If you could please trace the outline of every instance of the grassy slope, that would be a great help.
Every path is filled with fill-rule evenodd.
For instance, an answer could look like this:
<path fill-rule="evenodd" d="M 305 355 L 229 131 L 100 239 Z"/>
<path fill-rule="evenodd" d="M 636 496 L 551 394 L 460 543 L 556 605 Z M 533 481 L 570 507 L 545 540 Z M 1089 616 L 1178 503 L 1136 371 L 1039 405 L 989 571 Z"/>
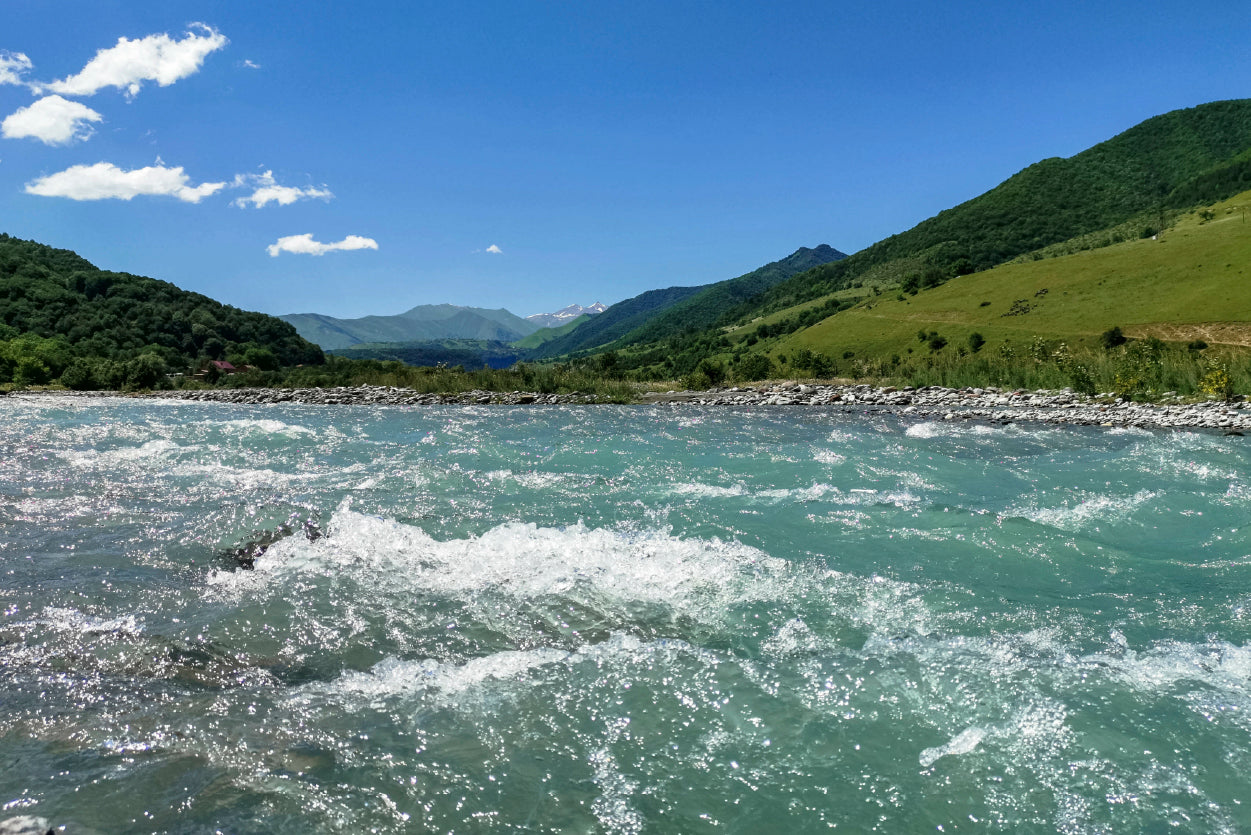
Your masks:
<path fill-rule="evenodd" d="M 1213 206 L 1214 220 L 1202 222 L 1197 214 L 1187 215 L 1157 240 L 1139 240 L 1052 259 L 1008 265 L 963 277 L 899 301 L 893 293 L 884 294 L 778 341 L 771 354 L 803 347 L 834 356 L 853 350 L 857 356 L 926 351 L 917 338 L 917 330 L 938 331 L 954 346 L 963 343 L 972 332 L 981 332 L 991 349 L 1007 340 L 1020 345 L 1036 336 L 1087 343 L 1112 326 L 1120 326 L 1130 336 L 1156 336 L 1170 340 L 1202 338 L 1213 344 L 1251 345 L 1251 212 L 1251 191 Z M 1032 308 L 1025 315 L 1004 316 L 1018 299 Z"/>
<path fill-rule="evenodd" d="M 816 298 L 853 283 L 870 282 L 874 267 L 893 274 L 906 271 L 891 265 L 901 259 L 947 271 L 964 258 L 981 270 L 1045 246 L 1116 225 L 1162 207 L 1182 207 L 1202 199 L 1234 194 L 1246 188 L 1248 150 L 1251 146 L 1251 99 L 1210 103 L 1157 116 L 1068 159 L 1048 159 L 1032 165 L 985 194 L 936 215 L 909 230 L 880 241 L 842 261 L 818 267 L 779 284 L 731 313 L 745 320 Z"/>

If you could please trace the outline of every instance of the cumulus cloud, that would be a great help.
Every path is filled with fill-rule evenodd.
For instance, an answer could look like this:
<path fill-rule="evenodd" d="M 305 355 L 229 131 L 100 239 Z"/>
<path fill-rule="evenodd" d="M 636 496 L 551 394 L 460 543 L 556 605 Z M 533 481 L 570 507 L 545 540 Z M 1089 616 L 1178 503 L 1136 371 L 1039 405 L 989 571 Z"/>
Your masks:
<path fill-rule="evenodd" d="M 502 254 L 502 250 L 497 245 L 493 244 L 486 248 L 485 252 L 493 254 Z"/>
<path fill-rule="evenodd" d="M 304 234 L 282 237 L 274 244 L 267 247 L 268 254 L 272 257 L 276 257 L 283 252 L 320 256 L 333 251 L 342 251 L 368 249 L 378 250 L 378 243 L 373 239 L 355 235 L 350 235 L 341 241 L 330 243 L 322 243 L 314 240 L 311 233 Z"/>
<path fill-rule="evenodd" d="M 334 195 L 328 189 L 312 187 L 302 188 L 278 185 L 270 171 L 266 171 L 262 174 L 249 176 L 241 175 L 235 176 L 234 187 L 250 187 L 254 189 L 252 194 L 235 199 L 231 204 L 243 208 L 250 205 L 256 208 L 261 208 L 272 202 L 282 206 L 289 205 L 303 199 L 314 199 L 331 200 Z"/>
<path fill-rule="evenodd" d="M 108 199 L 129 200 L 137 196 L 170 196 L 185 202 L 196 203 L 226 187 L 226 182 L 208 183 L 192 186 L 182 167 L 167 167 L 158 161 L 157 165 L 127 171 L 105 162 L 89 165 L 77 165 L 60 172 L 40 178 L 25 185 L 26 193 L 40 196 L 61 197 L 81 201 Z"/>
<path fill-rule="evenodd" d="M 91 136 L 93 130 L 88 123 L 101 122 L 103 117 L 96 111 L 80 103 L 68 100 L 58 95 L 52 95 L 39 100 L 27 107 L 21 108 L 0 122 L 0 133 L 7 138 L 33 138 L 50 145 L 65 145 L 77 140 L 84 140 Z"/>
<path fill-rule="evenodd" d="M 175 40 L 167 34 L 155 34 L 134 41 L 121 36 L 114 47 L 99 50 L 79 73 L 58 81 L 34 86 L 41 91 L 76 96 L 92 95 L 108 86 L 124 90 L 131 98 L 138 93 L 144 81 L 154 81 L 160 86 L 168 86 L 197 72 L 209 54 L 224 47 L 229 41 L 211 26 L 193 23 L 183 40 Z"/>
<path fill-rule="evenodd" d="M 0 85 L 24 85 L 21 75 L 33 67 L 29 58 L 23 53 L 14 53 L 6 51 L 0 51 Z"/>

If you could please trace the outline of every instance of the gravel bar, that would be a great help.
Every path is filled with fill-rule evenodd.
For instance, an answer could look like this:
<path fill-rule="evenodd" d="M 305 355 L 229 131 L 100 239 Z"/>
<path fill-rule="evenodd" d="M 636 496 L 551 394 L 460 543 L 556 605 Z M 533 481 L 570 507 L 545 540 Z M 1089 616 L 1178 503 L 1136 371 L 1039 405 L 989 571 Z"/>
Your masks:
<path fill-rule="evenodd" d="M 986 421 L 998 423 L 1029 422 L 1157 429 L 1207 429 L 1238 435 L 1251 430 L 1251 404 L 1244 400 L 1185 402 L 1166 393 L 1158 403 L 1138 403 L 1107 394 L 1088 397 L 1069 390 L 1003 390 L 995 388 L 877 387 L 866 385 L 820 385 L 791 382 L 753 387 L 641 394 L 639 403 L 659 406 L 816 407 L 843 413 L 880 413 L 925 419 Z M 474 391 L 457 394 L 433 394 L 386 386 L 296 389 L 253 388 L 165 391 L 137 396 L 153 398 L 252 405 L 277 404 L 418 406 L 431 405 L 591 405 L 604 402 L 595 395 L 577 392 L 564 394 Z M 13 392 L 12 397 L 66 397 L 119 396 L 114 392 Z"/>

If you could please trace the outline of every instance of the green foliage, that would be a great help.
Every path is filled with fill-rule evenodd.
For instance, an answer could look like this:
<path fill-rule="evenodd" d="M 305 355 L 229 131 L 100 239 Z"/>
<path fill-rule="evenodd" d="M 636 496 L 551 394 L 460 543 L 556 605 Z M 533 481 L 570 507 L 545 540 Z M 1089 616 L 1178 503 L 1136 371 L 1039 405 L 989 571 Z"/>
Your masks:
<path fill-rule="evenodd" d="M 392 343 L 362 344 L 340 349 L 334 349 L 333 353 L 353 359 L 393 360 L 416 366 L 462 366 L 473 369 L 487 367 L 499 369 L 510 367 L 522 358 L 526 353 L 508 344 L 496 341 L 460 339 L 447 339 Z"/>
<path fill-rule="evenodd" d="M 166 371 L 195 365 L 200 357 L 219 358 L 230 352 L 251 353 L 258 362 L 268 366 L 322 363 L 322 351 L 299 337 L 292 326 L 273 317 L 223 305 L 202 295 L 184 291 L 167 282 L 125 274 L 100 271 L 74 253 L 0 234 L 0 320 L 7 343 L 0 361 L 0 380 L 33 386 L 52 383 L 73 366 L 69 382 L 76 387 L 151 387 L 162 379 Z M 120 374 L 105 360 L 125 366 Z"/>
<path fill-rule="evenodd" d="M 734 366 L 733 373 L 736 380 L 743 381 L 755 381 L 768 379 L 773 373 L 773 364 L 768 356 L 763 354 L 749 353 L 740 357 Z"/>
<path fill-rule="evenodd" d="M 603 401 L 628 402 L 636 397 L 638 390 L 635 384 L 624 381 L 605 378 L 587 365 L 557 364 L 549 365 L 519 364 L 507 369 L 485 369 L 469 370 L 459 367 L 414 367 L 400 362 L 368 359 L 351 359 L 329 354 L 322 366 L 285 367 L 277 372 L 252 371 L 220 378 L 218 384 L 224 387 L 267 386 L 301 388 L 328 388 L 359 385 L 393 386 L 430 394 L 452 394 L 473 391 L 507 392 L 521 390 L 550 394 L 591 393 Z M 197 384 L 184 380 L 183 385 L 192 386 Z"/>
<path fill-rule="evenodd" d="M 825 378 L 832 375 L 834 367 L 832 360 L 824 354 L 801 348 L 790 358 L 790 365 L 795 371 L 808 374 L 815 378 Z"/>
<path fill-rule="evenodd" d="M 1234 381 L 1228 366 L 1221 362 L 1212 363 L 1198 385 L 1199 390 L 1205 394 L 1218 397 L 1226 401 L 1232 400 L 1235 392 Z"/>
<path fill-rule="evenodd" d="M 62 338 L 47 338 L 28 333 L 0 343 L 0 383 L 12 382 L 21 386 L 44 385 L 51 383 L 72 363 L 74 356 L 72 349 Z"/>
<path fill-rule="evenodd" d="M 979 352 L 985 344 L 986 341 L 982 334 L 978 332 L 974 332 L 969 335 L 967 340 L 969 351 L 973 353 Z"/>

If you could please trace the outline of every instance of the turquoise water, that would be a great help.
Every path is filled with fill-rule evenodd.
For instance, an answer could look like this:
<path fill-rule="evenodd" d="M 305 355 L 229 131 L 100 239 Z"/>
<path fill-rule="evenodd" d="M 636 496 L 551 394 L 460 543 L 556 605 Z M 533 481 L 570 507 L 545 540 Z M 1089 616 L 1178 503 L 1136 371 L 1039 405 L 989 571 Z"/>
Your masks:
<path fill-rule="evenodd" d="M 1251 489 L 1247 440 L 1210 434 L 924 422 L 803 409 L 246 407 L 137 400 L 0 400 L 0 818 L 29 813 L 103 832 L 955 832 L 1251 831 Z M 310 520 L 323 536 L 294 535 L 271 546 L 247 572 L 221 554 L 282 523 Z"/>

